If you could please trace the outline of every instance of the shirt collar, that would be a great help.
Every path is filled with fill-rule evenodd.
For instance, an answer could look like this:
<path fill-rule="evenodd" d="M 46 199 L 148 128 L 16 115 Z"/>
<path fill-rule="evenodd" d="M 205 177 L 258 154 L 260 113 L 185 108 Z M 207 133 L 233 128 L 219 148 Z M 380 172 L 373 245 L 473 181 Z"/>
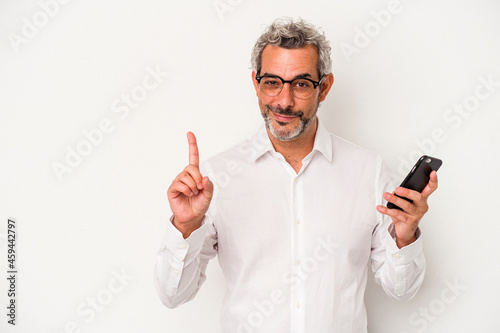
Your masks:
<path fill-rule="evenodd" d="M 318 117 L 318 126 L 315 138 L 314 146 L 312 152 L 317 151 L 323 154 L 326 159 L 330 162 L 332 161 L 332 143 L 330 135 Z M 271 152 L 275 150 L 269 138 L 266 128 L 264 124 L 255 135 L 252 139 L 252 144 L 255 150 L 253 161 L 255 161 L 265 154 L 267 152 Z"/>
<path fill-rule="evenodd" d="M 254 149 L 253 160 L 254 162 L 262 156 L 267 152 L 271 152 L 275 150 L 269 138 L 266 128 L 265 123 L 258 131 L 251 140 L 251 143 Z"/>
<path fill-rule="evenodd" d="M 326 159 L 331 163 L 333 155 L 332 146 L 332 140 L 330 134 L 323 125 L 323 123 L 318 119 L 318 126 L 317 130 L 314 144 L 313 151 L 318 151 L 323 154 Z"/>

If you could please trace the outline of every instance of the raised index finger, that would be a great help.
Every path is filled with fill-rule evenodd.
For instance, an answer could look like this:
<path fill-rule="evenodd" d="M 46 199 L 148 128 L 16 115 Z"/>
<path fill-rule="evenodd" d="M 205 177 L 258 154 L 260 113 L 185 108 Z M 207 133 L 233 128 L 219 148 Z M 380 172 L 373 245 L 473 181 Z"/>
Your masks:
<path fill-rule="evenodd" d="M 189 146 L 189 164 L 191 164 L 197 167 L 199 167 L 199 156 L 197 143 L 195 135 L 191 132 L 188 132 L 187 135 Z"/>

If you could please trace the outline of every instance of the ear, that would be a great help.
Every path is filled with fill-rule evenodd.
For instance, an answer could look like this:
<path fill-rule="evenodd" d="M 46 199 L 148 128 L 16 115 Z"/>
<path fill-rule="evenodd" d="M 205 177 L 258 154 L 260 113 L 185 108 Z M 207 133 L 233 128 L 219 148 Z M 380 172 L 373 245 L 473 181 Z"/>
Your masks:
<path fill-rule="evenodd" d="M 256 74 L 253 70 L 252 73 L 252 81 L 256 92 L 257 98 L 259 95 L 259 87 L 258 83 L 255 78 L 256 76 Z"/>
<path fill-rule="evenodd" d="M 333 84 L 334 80 L 334 77 L 332 73 L 326 75 L 325 76 L 321 85 L 321 89 L 320 96 L 319 95 L 320 102 L 324 101 Z"/>

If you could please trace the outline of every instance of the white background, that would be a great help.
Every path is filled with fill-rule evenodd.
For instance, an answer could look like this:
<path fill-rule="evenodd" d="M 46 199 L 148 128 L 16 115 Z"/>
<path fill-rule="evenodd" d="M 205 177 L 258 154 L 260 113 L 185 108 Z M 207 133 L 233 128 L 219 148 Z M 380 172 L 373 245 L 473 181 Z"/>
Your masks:
<path fill-rule="evenodd" d="M 257 37 L 275 18 L 285 15 L 303 18 L 322 28 L 332 43 L 334 86 L 318 114 L 330 131 L 382 155 L 394 172 L 398 183 L 404 174 L 420 152 L 441 158 L 444 162 L 439 174 L 439 188 L 429 201 L 431 209 L 421 224 L 428 267 L 425 282 L 415 299 L 404 304 L 390 299 L 370 280 L 366 297 L 370 332 L 498 332 L 500 328 L 500 241 L 499 197 L 500 107 L 500 4 L 496 1 L 404 1 L 396 3 L 397 10 L 381 27 L 373 17 L 389 8 L 386 1 L 166 1 L 73 1 L 51 8 L 53 15 L 45 15 L 37 1 L 0 1 L 0 247 L 1 332 L 218 332 L 224 280 L 216 259 L 207 267 L 208 280 L 194 300 L 172 311 L 164 307 L 155 293 L 152 276 L 156 252 L 170 214 L 165 190 L 187 161 L 186 131 L 195 131 L 203 160 L 251 136 L 262 123 L 250 77 L 250 52 Z M 9 216 L 17 220 L 18 305 L 16 326 L 7 325 L 6 227 Z M 125 94 L 138 92 L 149 67 L 169 74 L 124 118 L 111 107 Z M 69 149 L 85 148 L 83 131 L 95 130 L 104 118 L 113 126 L 75 167 L 68 168 L 58 180 L 53 163 L 65 164 Z M 22 42 L 12 43 L 13 33 L 21 38 L 33 21 L 40 26 Z M 463 116 L 448 110 L 467 101 L 471 104 Z M 496 82 L 489 93 L 479 78 Z M 367 29 L 371 36 L 362 43 L 359 31 Z M 358 52 L 348 56 L 341 49 L 355 46 Z M 430 142 L 434 130 L 441 131 L 439 142 Z M 94 311 L 89 304 L 97 296 L 102 301 Z M 127 280 L 120 284 L 113 274 L 125 274 Z M 214 4 L 227 6 L 217 11 Z"/>

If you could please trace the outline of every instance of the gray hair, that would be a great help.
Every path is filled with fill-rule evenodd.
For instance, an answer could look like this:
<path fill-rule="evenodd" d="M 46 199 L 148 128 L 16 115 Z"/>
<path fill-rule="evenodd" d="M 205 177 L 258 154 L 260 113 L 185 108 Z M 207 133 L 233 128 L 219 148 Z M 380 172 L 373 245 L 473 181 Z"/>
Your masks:
<path fill-rule="evenodd" d="M 323 33 L 307 22 L 301 19 L 296 22 L 291 18 L 284 17 L 275 20 L 258 39 L 254 46 L 251 57 L 251 63 L 253 71 L 259 76 L 262 64 L 261 61 L 262 52 L 267 45 L 283 47 L 289 49 L 296 49 L 301 48 L 308 44 L 314 45 L 318 52 L 318 58 L 317 71 L 320 78 L 324 75 L 331 73 L 331 60 L 330 56 L 331 50 L 330 44 Z"/>

